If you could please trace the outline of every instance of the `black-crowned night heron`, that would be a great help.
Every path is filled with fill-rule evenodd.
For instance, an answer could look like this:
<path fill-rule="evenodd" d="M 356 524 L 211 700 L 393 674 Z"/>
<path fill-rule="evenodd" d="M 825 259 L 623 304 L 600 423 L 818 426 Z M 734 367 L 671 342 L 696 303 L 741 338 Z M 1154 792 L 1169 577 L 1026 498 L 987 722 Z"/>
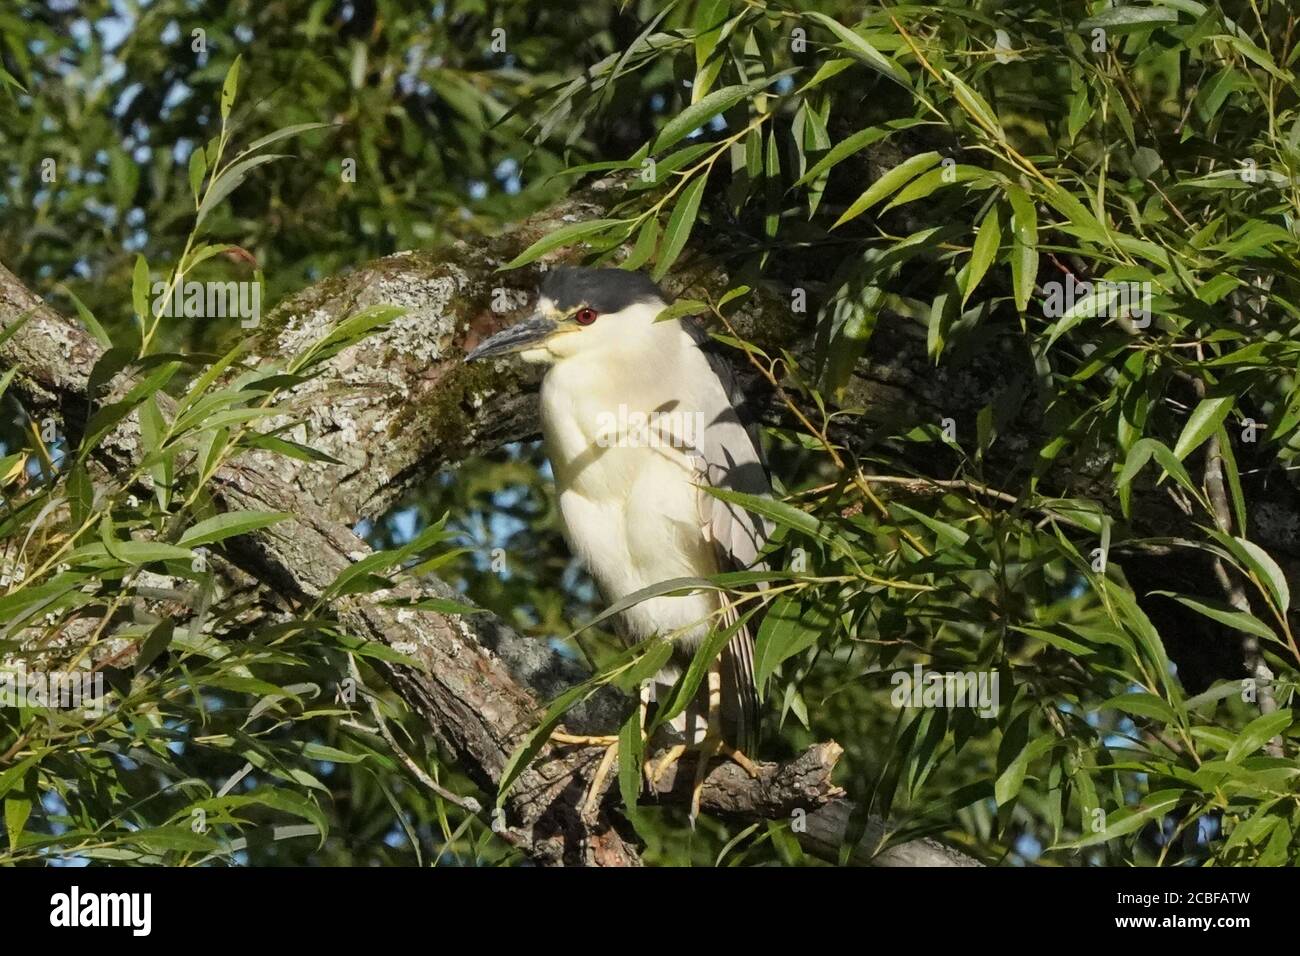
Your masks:
<path fill-rule="evenodd" d="M 703 348 L 709 338 L 693 321 L 656 321 L 668 298 L 648 276 L 627 270 L 555 268 L 545 274 L 533 316 L 488 338 L 469 353 L 467 362 L 517 352 L 523 360 L 548 365 L 541 387 L 541 415 L 545 445 L 555 478 L 566 539 L 611 603 L 664 581 L 753 568 L 768 530 L 760 519 L 701 490 L 706 485 L 761 495 L 770 491 L 756 427 L 745 427 L 726 363 Z M 669 729 L 671 745 L 650 782 L 689 747 L 700 750 L 690 819 L 698 814 L 699 791 L 709 759 L 721 749 L 752 773 L 746 754 L 755 744 L 757 711 L 752 634 L 747 624 L 739 628 L 711 667 L 697 700 Z M 642 690 L 642 708 L 667 693 L 709 631 L 735 625 L 738 610 L 716 589 L 647 598 L 621 614 L 620 634 L 633 643 L 664 635 L 674 641 L 673 660 Z M 612 762 L 614 739 L 556 736 L 562 742 L 601 742 L 610 746 L 603 768 Z"/>

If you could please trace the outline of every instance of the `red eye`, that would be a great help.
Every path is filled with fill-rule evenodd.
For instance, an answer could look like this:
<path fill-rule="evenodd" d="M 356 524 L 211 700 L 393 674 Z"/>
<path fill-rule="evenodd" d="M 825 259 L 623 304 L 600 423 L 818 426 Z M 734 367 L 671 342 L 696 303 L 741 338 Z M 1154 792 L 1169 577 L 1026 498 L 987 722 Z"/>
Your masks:
<path fill-rule="evenodd" d="M 598 313 L 594 309 L 588 308 L 582 308 L 576 313 L 575 318 L 580 325 L 586 326 L 595 322 L 598 317 Z"/>

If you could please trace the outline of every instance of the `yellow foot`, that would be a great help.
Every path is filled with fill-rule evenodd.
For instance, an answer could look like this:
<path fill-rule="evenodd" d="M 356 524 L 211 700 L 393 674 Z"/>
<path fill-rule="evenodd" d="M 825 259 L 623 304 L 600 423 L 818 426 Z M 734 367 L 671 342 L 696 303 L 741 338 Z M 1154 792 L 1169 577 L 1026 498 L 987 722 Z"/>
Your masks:
<path fill-rule="evenodd" d="M 567 745 L 584 746 L 600 746 L 607 747 L 617 744 L 619 738 L 615 736 L 597 736 L 573 735 L 555 730 L 551 735 L 549 739 L 551 743 Z"/>
<path fill-rule="evenodd" d="M 656 788 L 661 777 L 672 766 L 690 749 L 686 745 L 678 744 L 669 749 L 649 774 L 647 778 L 652 789 Z M 761 773 L 758 766 L 741 751 L 724 742 L 714 752 L 720 752 L 738 765 L 752 778 L 757 779 Z M 702 742 L 699 749 L 703 748 Z"/>
<path fill-rule="evenodd" d="M 731 760 L 741 767 L 752 779 L 756 779 L 761 775 L 758 766 L 745 755 L 742 751 L 723 742 L 721 749 L 724 754 Z"/>
<path fill-rule="evenodd" d="M 713 736 L 704 740 L 694 747 L 678 744 L 671 747 L 648 774 L 650 789 L 654 790 L 666 771 L 675 764 L 690 750 L 696 751 L 697 757 L 691 795 L 689 818 L 692 828 L 699 814 L 702 789 L 711 761 L 720 753 L 738 765 L 752 778 L 760 777 L 759 767 L 741 751 Z"/>
<path fill-rule="evenodd" d="M 687 750 L 686 746 L 682 744 L 672 746 L 661 759 L 650 774 L 650 784 L 652 789 L 656 788 L 659 780 L 668 769 L 676 763 Z"/>

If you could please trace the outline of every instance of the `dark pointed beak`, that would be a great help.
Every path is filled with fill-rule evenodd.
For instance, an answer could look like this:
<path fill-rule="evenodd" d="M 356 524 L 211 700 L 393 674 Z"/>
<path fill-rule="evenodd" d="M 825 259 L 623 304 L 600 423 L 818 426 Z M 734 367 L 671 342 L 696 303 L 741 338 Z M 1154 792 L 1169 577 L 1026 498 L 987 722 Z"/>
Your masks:
<path fill-rule="evenodd" d="M 529 319 L 507 328 L 488 338 L 467 354 L 465 361 L 470 362 L 521 351 L 541 343 L 558 327 L 556 323 L 535 313 Z"/>

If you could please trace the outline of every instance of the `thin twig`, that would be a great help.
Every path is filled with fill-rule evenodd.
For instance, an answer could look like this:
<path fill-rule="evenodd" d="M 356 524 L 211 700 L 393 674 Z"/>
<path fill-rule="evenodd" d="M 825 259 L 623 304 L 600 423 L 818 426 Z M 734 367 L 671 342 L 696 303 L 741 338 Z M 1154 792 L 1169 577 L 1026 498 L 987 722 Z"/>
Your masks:
<path fill-rule="evenodd" d="M 379 708 L 377 697 L 365 687 L 354 657 L 349 654 L 349 668 L 357 687 L 357 691 L 366 699 L 380 733 L 392 749 L 394 753 L 420 782 L 443 799 L 468 812 L 476 814 L 482 811 L 482 805 L 472 797 L 463 797 L 452 792 L 441 786 L 410 757 L 398 743 L 388 727 L 385 719 Z"/>

